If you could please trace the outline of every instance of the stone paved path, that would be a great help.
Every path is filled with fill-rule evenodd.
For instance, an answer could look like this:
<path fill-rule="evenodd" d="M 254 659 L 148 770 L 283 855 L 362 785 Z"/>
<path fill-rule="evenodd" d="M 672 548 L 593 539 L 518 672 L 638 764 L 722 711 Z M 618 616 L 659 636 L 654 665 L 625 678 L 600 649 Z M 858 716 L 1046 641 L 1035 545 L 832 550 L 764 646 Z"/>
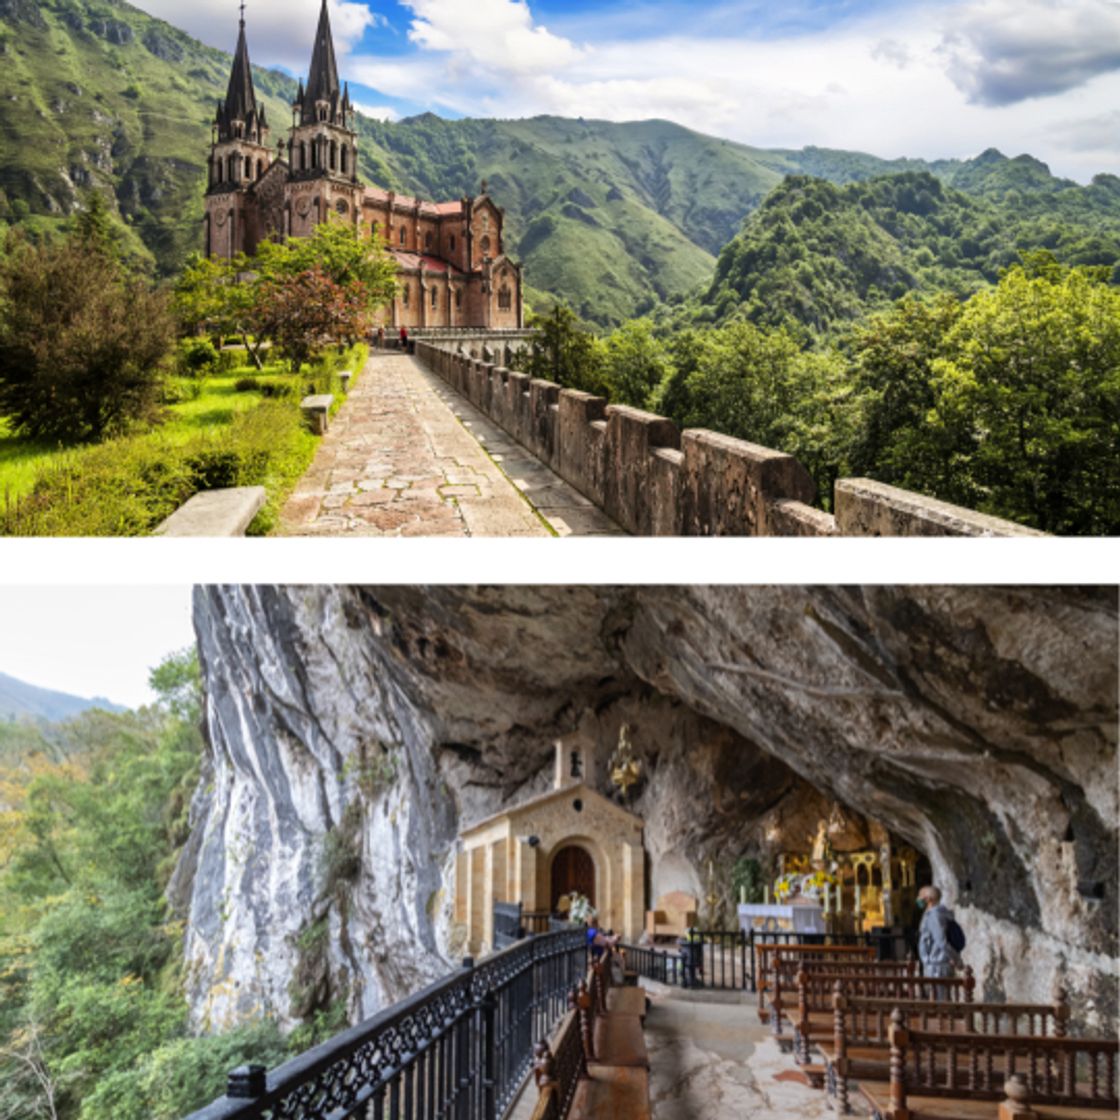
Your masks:
<path fill-rule="evenodd" d="M 685 993 L 643 980 L 653 1004 L 645 1022 L 645 1035 L 650 1057 L 653 1120 L 830 1120 L 836 1115 L 827 1105 L 825 1094 L 804 1084 L 790 1055 L 782 1053 L 766 1028 L 759 1023 L 753 1000 L 730 996 L 717 1002 L 709 993 L 690 1000 Z M 538 1093 L 530 1080 L 510 1113 L 510 1120 L 531 1120 Z"/>
<path fill-rule="evenodd" d="M 373 356 L 325 436 L 310 468 L 281 512 L 280 534 L 292 536 L 337 536 L 530 537 L 621 534 L 620 530 L 609 518 L 521 448 L 472 406 L 411 357 L 393 354 Z"/>

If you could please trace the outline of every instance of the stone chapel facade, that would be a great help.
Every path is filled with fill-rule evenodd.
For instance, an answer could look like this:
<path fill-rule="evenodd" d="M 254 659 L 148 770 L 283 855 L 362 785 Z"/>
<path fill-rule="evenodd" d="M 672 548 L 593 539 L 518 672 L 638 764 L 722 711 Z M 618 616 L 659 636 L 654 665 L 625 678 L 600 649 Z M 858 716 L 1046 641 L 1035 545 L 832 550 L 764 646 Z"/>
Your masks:
<path fill-rule="evenodd" d="M 382 322 L 394 328 L 518 329 L 524 327 L 522 266 L 506 255 L 503 243 L 504 213 L 489 196 L 484 181 L 480 195 L 447 202 L 431 202 L 365 186 L 358 177 L 358 142 L 348 88 L 340 86 L 327 2 L 323 0 L 308 80 L 300 84 L 288 137 L 272 151 L 265 107 L 255 96 L 243 17 L 228 90 L 214 120 L 203 225 L 206 256 L 229 258 L 240 252 L 252 253 L 262 240 L 306 236 L 322 221 L 347 221 L 372 236 L 380 236 L 398 267 L 398 291 L 391 307 L 382 312 Z"/>

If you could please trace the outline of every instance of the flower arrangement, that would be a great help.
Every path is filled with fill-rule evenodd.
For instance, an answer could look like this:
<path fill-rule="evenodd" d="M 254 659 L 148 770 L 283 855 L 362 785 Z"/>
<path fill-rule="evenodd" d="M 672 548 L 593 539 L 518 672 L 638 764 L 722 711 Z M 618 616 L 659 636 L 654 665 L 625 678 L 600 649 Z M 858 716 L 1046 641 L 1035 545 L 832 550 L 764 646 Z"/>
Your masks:
<path fill-rule="evenodd" d="M 829 871 L 819 870 L 806 874 L 788 874 L 780 878 L 775 885 L 775 898 L 782 903 L 787 902 L 798 895 L 817 901 L 822 898 L 826 887 L 835 888 L 838 883 L 837 877 Z"/>
<path fill-rule="evenodd" d="M 573 922 L 585 925 L 589 925 L 592 919 L 598 914 L 587 897 L 574 892 L 569 897 L 569 919 Z"/>

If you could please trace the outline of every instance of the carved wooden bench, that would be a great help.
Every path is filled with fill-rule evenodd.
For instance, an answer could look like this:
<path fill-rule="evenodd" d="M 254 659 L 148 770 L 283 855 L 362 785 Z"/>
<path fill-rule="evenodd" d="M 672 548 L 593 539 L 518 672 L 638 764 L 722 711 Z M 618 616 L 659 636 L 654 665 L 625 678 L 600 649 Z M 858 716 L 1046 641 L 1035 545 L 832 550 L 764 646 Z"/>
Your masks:
<path fill-rule="evenodd" d="M 755 946 L 758 1006 L 760 1018 L 765 1022 L 768 1016 L 767 1005 L 767 994 L 772 984 L 774 973 L 780 966 L 789 972 L 791 981 L 802 961 L 874 961 L 877 955 L 875 947 L 801 945 L 790 943 L 768 943 Z"/>
<path fill-rule="evenodd" d="M 1059 992 L 1053 1005 L 951 1002 L 939 1002 L 924 1000 L 868 999 L 849 996 L 842 981 L 836 981 L 833 996 L 833 1037 L 817 1040 L 817 1047 L 824 1061 L 826 1088 L 838 1112 L 849 1113 L 851 1082 L 888 1082 L 890 1071 L 890 1031 L 893 1013 L 900 1010 L 906 1023 L 920 1031 L 947 1034 L 962 1033 L 1062 1038 L 1067 1036 L 1071 1010 L 1065 992 Z"/>
<path fill-rule="evenodd" d="M 646 1007 L 644 990 L 640 988 L 628 989 L 639 994 L 640 1002 L 626 996 L 627 990 L 613 986 L 611 980 L 612 955 L 606 954 L 590 968 L 588 980 L 581 983 L 576 996 L 576 1004 L 580 1014 L 580 1027 L 587 1064 L 649 1069 L 649 1059 L 644 1037 L 643 1022 Z"/>
<path fill-rule="evenodd" d="M 792 1026 L 795 1053 L 800 1064 L 808 1064 L 811 1043 L 814 1038 L 832 1036 L 834 1028 L 834 997 L 837 985 L 841 985 L 845 994 L 862 999 L 904 1000 L 972 1004 L 975 992 L 975 978 L 971 968 L 966 966 L 961 976 L 948 978 L 925 977 L 881 964 L 842 971 L 818 969 L 807 963 L 799 972 L 796 981 L 796 1013 Z M 775 997 L 773 1019 L 781 1022 L 783 999 L 780 978 Z"/>
<path fill-rule="evenodd" d="M 1118 1040 L 948 1033 L 908 1029 L 901 1010 L 894 1011 L 891 1020 L 888 1082 L 861 1082 L 859 1088 L 874 1120 L 1015 1120 L 1098 1118 L 1105 1112 L 1120 1112 L 1120 1091 L 1117 1080 L 1119 1045 Z"/>
<path fill-rule="evenodd" d="M 322 394 L 305 397 L 301 403 L 301 409 L 305 420 L 313 434 L 324 435 L 328 432 L 330 410 L 333 406 L 334 398 L 332 394 Z"/>
<path fill-rule="evenodd" d="M 549 1043 L 540 1043 L 535 1049 L 534 1079 L 540 1094 L 531 1120 L 651 1120 L 648 1059 L 641 1033 L 641 1014 L 608 1010 L 608 1004 L 630 1002 L 617 998 L 632 990 L 642 994 L 641 1011 L 645 1011 L 644 990 L 613 987 L 610 982 L 611 957 L 607 955 L 595 964 L 572 995 L 573 1010 L 565 1018 Z M 638 1044 L 645 1061 L 626 1062 L 627 1057 L 635 1057 Z M 604 1030 L 602 1024 L 622 1024 L 623 1030 Z M 635 1026 L 641 1043 L 636 1044 L 632 1031 Z"/>

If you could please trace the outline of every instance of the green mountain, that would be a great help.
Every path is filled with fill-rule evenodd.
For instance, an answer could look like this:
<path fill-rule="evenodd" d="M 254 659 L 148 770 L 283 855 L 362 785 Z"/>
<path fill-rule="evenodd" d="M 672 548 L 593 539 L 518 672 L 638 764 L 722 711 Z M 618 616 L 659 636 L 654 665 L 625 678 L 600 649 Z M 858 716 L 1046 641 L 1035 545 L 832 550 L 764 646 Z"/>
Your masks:
<path fill-rule="evenodd" d="M 986 153 L 978 159 L 942 172 L 944 179 L 969 189 L 967 194 L 927 170 L 887 175 L 841 185 L 805 176 L 789 176 L 746 221 L 742 230 L 722 251 L 711 287 L 680 318 L 719 323 L 740 315 L 760 324 L 787 326 L 796 333 L 825 333 L 883 307 L 910 291 L 951 291 L 963 297 L 999 279 L 1000 271 L 1019 260 L 1021 253 L 1046 248 L 1064 263 L 1108 266 L 1120 283 L 1120 178 L 1102 174 L 1087 188 L 1053 179 L 1044 166 L 1026 156 L 1010 161 L 996 153 Z"/>
<path fill-rule="evenodd" d="M 1067 207 L 1080 213 L 1082 189 L 1052 177 L 1041 163 L 989 153 L 970 163 L 881 160 L 871 156 L 833 150 L 767 151 L 702 135 L 662 120 L 624 124 L 555 118 L 445 121 L 426 114 L 391 125 L 360 118 L 362 173 L 368 182 L 430 197 L 456 197 L 476 190 L 484 177 L 507 214 L 510 246 L 528 265 L 529 284 L 539 299 L 562 298 L 593 323 L 612 324 L 709 283 L 720 251 L 736 236 L 743 222 L 788 175 L 811 174 L 842 185 L 893 172 L 925 171 L 973 196 L 1062 216 Z M 73 213 L 90 186 L 111 192 L 132 252 L 168 274 L 199 244 L 206 155 L 215 104 L 225 93 L 231 58 L 118 0 L 0 0 L 0 127 L 6 156 L 0 171 L 0 220 L 42 229 L 57 225 Z M 257 69 L 256 83 L 279 137 L 296 86 L 287 75 Z"/>
<path fill-rule="evenodd" d="M 0 721 L 17 721 L 26 720 L 55 722 L 69 719 L 91 709 L 97 708 L 112 712 L 119 712 L 125 710 L 103 698 L 86 699 L 32 685 L 0 672 Z"/>

